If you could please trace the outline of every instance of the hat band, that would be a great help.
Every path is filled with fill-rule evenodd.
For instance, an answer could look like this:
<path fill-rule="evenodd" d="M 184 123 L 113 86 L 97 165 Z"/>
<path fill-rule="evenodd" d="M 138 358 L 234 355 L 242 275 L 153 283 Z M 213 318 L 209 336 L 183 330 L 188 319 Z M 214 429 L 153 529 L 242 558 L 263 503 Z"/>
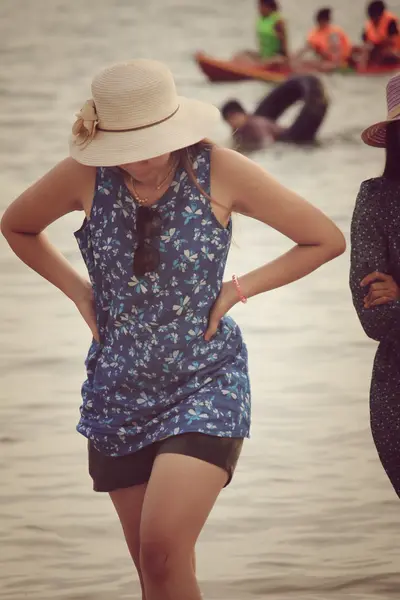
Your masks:
<path fill-rule="evenodd" d="M 388 120 L 391 120 L 400 115 L 400 105 L 398 105 L 388 113 Z"/>
<path fill-rule="evenodd" d="M 117 133 L 119 133 L 135 131 L 146 129 L 162 123 L 167 121 L 173 117 L 178 111 L 180 107 L 180 105 L 177 106 L 177 107 L 171 114 L 164 118 L 158 121 L 145 125 L 142 126 L 125 129 L 109 129 L 98 127 L 97 128 L 98 131 Z"/>

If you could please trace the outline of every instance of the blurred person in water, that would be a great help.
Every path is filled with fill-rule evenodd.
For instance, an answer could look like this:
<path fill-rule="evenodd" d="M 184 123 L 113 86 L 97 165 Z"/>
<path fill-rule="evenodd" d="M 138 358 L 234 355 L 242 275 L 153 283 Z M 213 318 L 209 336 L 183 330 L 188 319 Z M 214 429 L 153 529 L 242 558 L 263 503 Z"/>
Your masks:
<path fill-rule="evenodd" d="M 385 3 L 381 0 L 374 0 L 367 5 L 367 13 L 368 19 L 363 30 L 362 35 L 363 46 L 358 49 L 358 65 L 361 70 L 372 65 L 395 65 L 400 62 L 400 25 L 398 17 L 389 11 Z"/>
<path fill-rule="evenodd" d="M 260 115 L 248 113 L 240 102 L 236 100 L 231 100 L 223 105 L 221 110 L 223 118 L 231 127 L 233 139 L 237 148 L 243 151 L 255 151 L 271 145 L 284 133 L 285 128 L 279 125 L 273 120 Z"/>
<path fill-rule="evenodd" d="M 355 308 L 366 335 L 379 342 L 373 368 L 370 392 L 370 415 L 372 434 L 380 460 L 396 492 L 400 498 L 400 289 L 400 212 L 399 208 L 400 188 L 400 75 L 396 75 L 387 85 L 387 100 L 388 110 L 387 119 L 371 126 L 363 132 L 362 139 L 368 145 L 386 149 L 386 162 L 383 175 L 363 182 L 358 195 L 351 224 L 351 261 L 350 284 Z"/>
<path fill-rule="evenodd" d="M 234 60 L 249 64 L 260 65 L 266 65 L 279 64 L 287 58 L 288 54 L 288 47 L 286 26 L 280 10 L 279 3 L 275 0 L 259 0 L 258 5 L 259 15 L 256 25 L 256 30 L 259 48 L 258 51 L 243 51 L 234 56 Z"/>
<path fill-rule="evenodd" d="M 224 104 L 221 110 L 224 119 L 230 127 L 235 146 L 239 151 L 248 152 L 263 149 L 277 142 L 282 142 L 294 144 L 305 144 L 314 143 L 319 129 L 326 115 L 329 105 L 329 99 L 322 81 L 316 76 L 311 74 L 294 76 L 283 83 L 262 99 L 253 113 L 249 113 L 237 99 L 230 100 Z M 288 107 L 300 100 L 304 104 L 291 125 L 284 127 L 277 122 L 280 117 Z"/>
<path fill-rule="evenodd" d="M 352 62 L 351 58 L 352 50 L 352 45 L 350 39 L 342 28 L 332 23 L 332 8 L 322 8 L 315 14 L 315 26 L 308 35 L 305 46 L 291 57 L 289 62 L 292 70 L 298 72 L 302 70 L 314 70 L 324 72 L 329 72 L 349 67 Z M 317 57 L 313 60 L 304 60 L 303 58 L 308 52 L 312 52 Z"/>
<path fill-rule="evenodd" d="M 146 600 L 201 600 L 195 572 L 195 544 L 222 489 L 231 482 L 244 440 L 250 431 L 250 392 L 247 351 L 240 329 L 228 313 L 235 304 L 302 278 L 345 251 L 344 237 L 332 221 L 310 204 L 274 180 L 263 169 L 240 154 L 208 142 L 221 116 L 213 105 L 178 96 L 172 74 L 164 64 L 149 60 L 133 60 L 101 70 L 92 81 L 92 97 L 84 104 L 72 129 L 70 155 L 15 200 L 2 216 L 2 231 L 17 256 L 71 299 L 94 336 L 86 359 L 87 378 L 82 387 L 81 417 L 77 429 L 88 441 L 88 464 L 95 491 L 108 493 L 115 506 Z M 247 215 L 272 227 L 294 241 L 292 250 L 246 274 L 222 281 L 231 238 L 233 211 Z M 82 211 L 86 217 L 76 236 L 90 279 L 81 276 L 49 242 L 44 231 L 48 225 L 72 211 Z"/>

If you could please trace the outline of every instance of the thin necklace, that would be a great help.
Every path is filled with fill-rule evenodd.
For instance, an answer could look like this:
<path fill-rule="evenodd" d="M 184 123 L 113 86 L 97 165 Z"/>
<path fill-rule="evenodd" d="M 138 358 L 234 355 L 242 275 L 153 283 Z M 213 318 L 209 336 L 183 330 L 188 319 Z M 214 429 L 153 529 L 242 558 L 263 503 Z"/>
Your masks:
<path fill-rule="evenodd" d="M 132 175 L 130 175 L 131 184 L 135 199 L 140 206 L 145 205 L 149 203 L 149 197 L 141 197 L 138 193 L 135 185 L 134 180 Z M 155 187 L 155 191 L 159 191 L 165 184 L 168 179 L 172 173 L 176 168 L 178 164 L 178 161 L 174 161 L 171 167 L 168 171 L 166 175 L 159 184 Z"/>

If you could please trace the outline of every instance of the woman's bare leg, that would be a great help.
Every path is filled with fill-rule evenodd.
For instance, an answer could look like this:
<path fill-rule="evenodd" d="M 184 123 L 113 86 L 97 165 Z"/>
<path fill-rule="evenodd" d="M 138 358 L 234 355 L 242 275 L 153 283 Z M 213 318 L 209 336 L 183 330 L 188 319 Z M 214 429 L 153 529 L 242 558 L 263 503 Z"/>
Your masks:
<path fill-rule="evenodd" d="M 111 498 L 121 523 L 127 545 L 131 556 L 137 570 L 142 591 L 142 600 L 146 600 L 144 589 L 143 579 L 140 567 L 140 525 L 143 502 L 147 484 L 124 489 L 120 489 L 110 493 Z M 192 561 L 194 573 L 196 570 L 196 558 L 193 551 Z"/>
<path fill-rule="evenodd" d="M 194 572 L 194 550 L 197 539 L 220 492 L 227 480 L 227 473 L 222 469 L 198 459 L 178 454 L 165 454 L 157 456 L 146 492 L 142 512 L 140 539 L 140 565 L 145 588 L 146 600 L 201 600 L 201 596 Z"/>
<path fill-rule="evenodd" d="M 142 600 L 146 600 L 142 574 L 140 568 L 140 526 L 143 502 L 145 495 L 147 484 L 135 486 L 116 490 L 109 494 L 119 517 L 130 554 L 136 567 L 138 574 L 142 591 Z"/>

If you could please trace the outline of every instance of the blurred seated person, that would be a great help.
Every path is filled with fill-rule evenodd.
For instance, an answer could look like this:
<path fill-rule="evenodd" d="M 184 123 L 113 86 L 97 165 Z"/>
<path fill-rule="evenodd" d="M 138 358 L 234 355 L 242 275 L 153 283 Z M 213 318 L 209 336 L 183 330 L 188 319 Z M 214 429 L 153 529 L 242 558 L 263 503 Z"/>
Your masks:
<path fill-rule="evenodd" d="M 274 143 L 285 132 L 285 128 L 281 127 L 274 121 L 265 117 L 254 114 L 249 114 L 237 100 L 231 100 L 224 105 L 221 110 L 223 118 L 230 126 L 232 130 L 232 136 L 236 146 L 241 150 L 246 151 L 252 151 L 261 149 Z"/>
<path fill-rule="evenodd" d="M 332 24 L 332 12 L 331 8 L 322 8 L 316 13 L 315 18 L 316 27 L 309 34 L 307 40 L 306 45 L 290 59 L 290 65 L 293 71 L 297 72 L 310 70 L 311 71 L 329 72 L 340 68 L 347 67 L 351 61 L 352 46 L 349 38 L 342 28 L 336 25 Z M 316 57 L 314 60 L 302 60 L 304 55 L 308 52 L 313 52 Z"/>
<path fill-rule="evenodd" d="M 244 51 L 234 56 L 234 60 L 260 66 L 260 65 L 284 62 L 288 55 L 287 38 L 285 25 L 276 0 L 259 0 L 259 17 L 257 21 L 256 27 L 259 49 L 258 51 Z"/>
<path fill-rule="evenodd" d="M 387 10 L 386 4 L 381 0 L 375 0 L 370 2 L 367 8 L 367 14 L 369 18 L 362 33 L 363 46 L 359 50 L 358 65 L 361 70 L 371 65 L 388 65 L 400 63 L 400 26 L 398 17 Z"/>

